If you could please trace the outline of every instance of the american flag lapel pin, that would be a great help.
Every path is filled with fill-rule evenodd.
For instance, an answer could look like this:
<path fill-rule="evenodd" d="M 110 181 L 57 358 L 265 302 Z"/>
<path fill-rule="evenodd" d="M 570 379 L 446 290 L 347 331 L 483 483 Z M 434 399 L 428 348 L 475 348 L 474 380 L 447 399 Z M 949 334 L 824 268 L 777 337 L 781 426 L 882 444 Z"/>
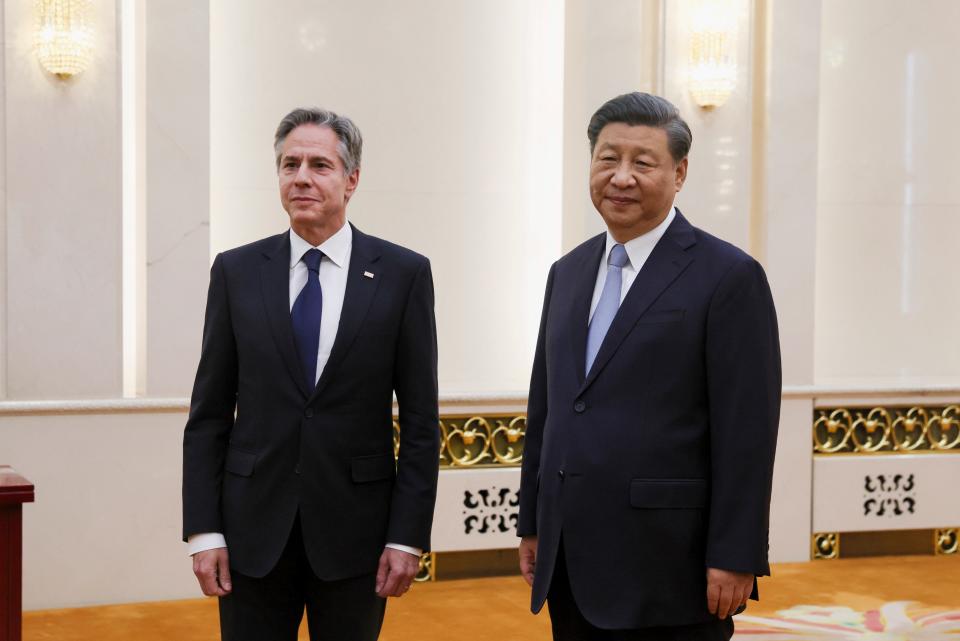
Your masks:
<path fill-rule="evenodd" d="M 374 274 L 373 273 L 368 271 L 364 271 L 363 275 L 367 278 L 372 279 L 374 278 Z"/>

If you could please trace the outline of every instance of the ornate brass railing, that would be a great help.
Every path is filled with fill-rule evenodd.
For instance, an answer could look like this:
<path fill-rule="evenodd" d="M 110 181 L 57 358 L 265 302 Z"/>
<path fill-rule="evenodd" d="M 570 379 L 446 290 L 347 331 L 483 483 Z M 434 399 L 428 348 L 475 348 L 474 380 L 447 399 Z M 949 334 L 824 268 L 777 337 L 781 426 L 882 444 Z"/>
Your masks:
<path fill-rule="evenodd" d="M 440 467 L 461 468 L 459 467 L 516 466 L 521 465 L 526 426 L 526 419 L 525 415 L 506 414 L 502 415 L 442 415 L 438 425 L 441 439 L 440 458 Z M 400 426 L 395 418 L 393 424 L 394 451 L 395 455 L 399 452 L 400 442 Z"/>
<path fill-rule="evenodd" d="M 813 449 L 816 454 L 838 454 L 913 453 L 927 451 L 960 453 L 960 405 L 930 406 L 819 409 L 815 411 L 813 427 Z"/>

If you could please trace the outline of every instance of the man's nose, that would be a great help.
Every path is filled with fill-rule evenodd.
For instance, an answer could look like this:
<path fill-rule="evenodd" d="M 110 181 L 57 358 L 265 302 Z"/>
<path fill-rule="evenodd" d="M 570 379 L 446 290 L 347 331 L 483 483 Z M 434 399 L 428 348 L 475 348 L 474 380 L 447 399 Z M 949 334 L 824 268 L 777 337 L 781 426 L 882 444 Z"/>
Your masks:
<path fill-rule="evenodd" d="M 630 165 L 626 163 L 620 163 L 617 167 L 611 180 L 611 182 L 615 187 L 624 188 L 632 186 L 634 182 L 634 180 Z"/>
<path fill-rule="evenodd" d="M 303 162 L 298 168 L 297 172 L 295 176 L 295 183 L 299 185 L 304 185 L 309 183 L 308 168 L 307 163 Z"/>

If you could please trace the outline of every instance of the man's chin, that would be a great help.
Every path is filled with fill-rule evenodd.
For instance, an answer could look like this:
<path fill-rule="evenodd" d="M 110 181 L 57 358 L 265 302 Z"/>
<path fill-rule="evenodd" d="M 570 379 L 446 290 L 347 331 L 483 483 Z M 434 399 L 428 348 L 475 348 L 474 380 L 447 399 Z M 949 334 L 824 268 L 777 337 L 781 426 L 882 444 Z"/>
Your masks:
<path fill-rule="evenodd" d="M 315 225 L 324 222 L 325 216 L 321 213 L 319 213 L 309 208 L 302 208 L 292 207 L 288 212 L 292 224 Z"/>

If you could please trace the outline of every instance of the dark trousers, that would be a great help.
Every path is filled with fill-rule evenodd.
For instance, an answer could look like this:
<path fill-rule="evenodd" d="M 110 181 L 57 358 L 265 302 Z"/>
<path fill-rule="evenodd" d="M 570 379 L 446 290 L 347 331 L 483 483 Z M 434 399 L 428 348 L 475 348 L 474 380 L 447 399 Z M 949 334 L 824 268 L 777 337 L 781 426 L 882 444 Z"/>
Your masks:
<path fill-rule="evenodd" d="M 386 600 L 375 595 L 375 573 L 336 581 L 322 581 L 314 575 L 307 559 L 298 515 L 280 560 L 271 572 L 262 578 L 252 578 L 231 570 L 233 593 L 219 599 L 221 637 L 223 641 L 296 641 L 305 607 L 311 641 L 376 641 L 384 618 Z"/>
<path fill-rule="evenodd" d="M 732 637 L 734 625 L 731 618 L 700 624 L 680 626 L 658 627 L 624 630 L 608 630 L 595 627 L 584 616 L 577 605 L 571 590 L 562 541 L 558 551 L 547 600 L 554 641 L 727 641 Z"/>

